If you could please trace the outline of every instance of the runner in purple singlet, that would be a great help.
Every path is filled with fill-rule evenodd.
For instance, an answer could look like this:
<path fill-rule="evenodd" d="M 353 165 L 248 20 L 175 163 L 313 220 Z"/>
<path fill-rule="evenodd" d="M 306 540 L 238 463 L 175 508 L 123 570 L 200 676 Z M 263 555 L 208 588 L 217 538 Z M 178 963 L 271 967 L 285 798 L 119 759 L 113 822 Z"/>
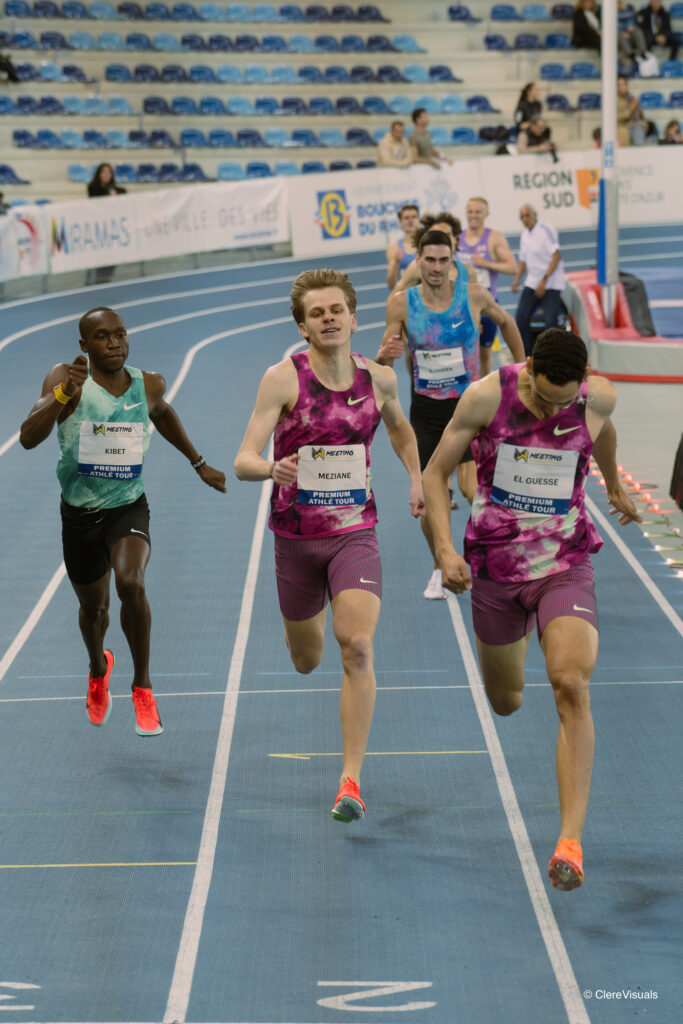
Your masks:
<path fill-rule="evenodd" d="M 598 654 L 598 624 L 590 556 L 602 543 L 584 507 L 584 486 L 592 454 L 606 481 L 608 503 L 623 525 L 642 518 L 619 482 L 616 463 L 616 433 L 610 417 L 617 399 L 613 385 L 603 377 L 589 375 L 586 346 L 579 336 L 554 328 L 541 333 L 527 362 L 506 367 L 471 385 L 460 402 L 423 476 L 429 521 L 445 587 L 455 593 L 472 592 L 473 621 L 482 676 L 490 704 L 497 714 L 506 716 L 521 708 L 526 652 L 535 623 L 560 719 L 556 761 L 562 829 L 548 871 L 554 886 L 570 890 L 583 884 L 581 838 L 589 796 L 594 739 L 588 687 Z M 453 550 L 446 480 L 470 444 L 477 464 L 478 486 L 466 530 L 464 559 Z"/>
<path fill-rule="evenodd" d="M 343 745 L 343 764 L 339 790 L 332 812 L 337 820 L 348 821 L 363 817 L 365 806 L 359 794 L 359 780 L 373 713 L 376 687 L 373 666 L 373 640 L 380 609 L 382 575 L 375 530 L 377 515 L 371 486 L 370 447 L 377 426 L 383 419 L 394 450 L 410 475 L 410 512 L 417 517 L 424 511 L 416 438 L 398 403 L 395 372 L 351 352 L 351 335 L 356 326 L 356 294 L 347 276 L 332 270 L 311 270 L 298 275 L 291 292 L 292 314 L 309 348 L 269 368 L 263 378 L 243 443 L 234 464 L 239 479 L 257 481 L 273 478 L 270 527 L 274 533 L 277 584 L 287 646 L 296 670 L 308 674 L 319 664 L 323 651 L 327 602 L 331 604 L 335 637 L 340 645 L 343 670 L 340 710 Z M 261 457 L 272 434 L 274 438 L 274 462 Z"/>

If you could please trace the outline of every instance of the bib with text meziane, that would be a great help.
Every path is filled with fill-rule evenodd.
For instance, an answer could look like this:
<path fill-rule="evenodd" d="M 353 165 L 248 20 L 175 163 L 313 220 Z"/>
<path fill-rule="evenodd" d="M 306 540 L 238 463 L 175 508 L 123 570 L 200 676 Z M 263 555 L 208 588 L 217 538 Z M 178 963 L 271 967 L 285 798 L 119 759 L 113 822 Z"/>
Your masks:
<path fill-rule="evenodd" d="M 347 445 L 307 445 L 299 448 L 298 482 L 297 503 L 305 505 L 338 506 L 364 505 L 367 498 L 367 472 L 365 444 L 351 444 Z"/>

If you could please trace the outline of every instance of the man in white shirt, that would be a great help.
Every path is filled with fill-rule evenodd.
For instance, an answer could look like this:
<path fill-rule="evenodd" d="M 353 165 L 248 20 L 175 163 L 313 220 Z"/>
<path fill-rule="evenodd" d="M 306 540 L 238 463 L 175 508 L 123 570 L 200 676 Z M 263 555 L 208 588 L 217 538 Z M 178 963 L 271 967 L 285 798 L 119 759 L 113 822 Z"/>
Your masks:
<path fill-rule="evenodd" d="M 561 293 L 565 284 L 564 268 L 560 250 L 558 233 L 554 227 L 540 220 L 534 208 L 529 203 L 520 208 L 520 218 L 524 226 L 520 240 L 519 266 L 510 287 L 515 294 L 518 290 L 521 278 L 526 272 L 526 277 L 516 312 L 516 322 L 522 338 L 526 355 L 530 357 L 533 344 L 533 337 L 531 329 L 531 320 L 536 309 L 540 306 L 543 311 L 545 329 L 558 326 L 561 303 Z"/>
<path fill-rule="evenodd" d="M 391 123 L 390 130 L 382 139 L 378 147 L 378 165 L 385 167 L 407 167 L 413 163 L 413 151 L 404 135 L 404 125 L 402 121 L 398 120 Z"/>

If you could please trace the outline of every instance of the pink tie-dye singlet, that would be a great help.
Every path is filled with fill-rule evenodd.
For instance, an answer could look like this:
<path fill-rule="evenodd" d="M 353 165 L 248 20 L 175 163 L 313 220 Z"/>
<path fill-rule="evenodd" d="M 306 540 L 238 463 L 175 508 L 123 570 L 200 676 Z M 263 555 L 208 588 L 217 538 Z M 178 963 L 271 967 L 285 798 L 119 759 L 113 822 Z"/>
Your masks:
<path fill-rule="evenodd" d="M 298 479 L 288 487 L 273 485 L 269 528 L 279 535 L 289 537 L 326 537 L 346 531 L 373 527 L 377 521 L 376 506 L 370 483 L 370 446 L 381 417 L 376 405 L 371 376 L 363 356 L 350 354 L 356 365 L 356 375 L 351 389 L 339 392 L 327 389 L 312 372 L 308 349 L 291 357 L 298 373 L 299 395 L 293 408 L 278 424 L 274 433 L 274 456 L 276 461 L 298 452 L 300 456 Z"/>
<path fill-rule="evenodd" d="M 582 385 L 579 399 L 568 408 L 559 410 L 555 416 L 540 420 L 522 403 L 517 390 L 518 376 L 525 363 L 500 368 L 501 403 L 492 422 L 475 437 L 471 443 L 477 466 L 478 485 L 465 535 L 464 556 L 474 576 L 507 582 L 526 582 L 565 570 L 579 563 L 602 546 L 602 542 L 584 507 L 584 490 L 593 444 L 585 422 L 587 382 Z"/>

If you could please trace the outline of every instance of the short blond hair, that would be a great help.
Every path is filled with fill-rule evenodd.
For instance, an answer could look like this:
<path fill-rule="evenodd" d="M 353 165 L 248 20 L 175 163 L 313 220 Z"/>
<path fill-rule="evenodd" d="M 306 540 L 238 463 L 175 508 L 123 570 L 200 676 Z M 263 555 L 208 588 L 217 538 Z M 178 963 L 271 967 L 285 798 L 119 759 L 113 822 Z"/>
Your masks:
<path fill-rule="evenodd" d="M 350 313 L 355 315 L 357 302 L 356 292 L 348 276 L 344 273 L 327 268 L 304 271 L 298 275 L 293 284 L 290 294 L 292 316 L 297 324 L 304 323 L 304 311 L 303 300 L 308 292 L 330 287 L 338 287 L 343 293 Z"/>
<path fill-rule="evenodd" d="M 488 211 L 489 207 L 488 201 L 484 197 L 478 196 L 473 196 L 468 199 L 466 203 L 474 202 L 478 202 L 484 204 Z"/>

